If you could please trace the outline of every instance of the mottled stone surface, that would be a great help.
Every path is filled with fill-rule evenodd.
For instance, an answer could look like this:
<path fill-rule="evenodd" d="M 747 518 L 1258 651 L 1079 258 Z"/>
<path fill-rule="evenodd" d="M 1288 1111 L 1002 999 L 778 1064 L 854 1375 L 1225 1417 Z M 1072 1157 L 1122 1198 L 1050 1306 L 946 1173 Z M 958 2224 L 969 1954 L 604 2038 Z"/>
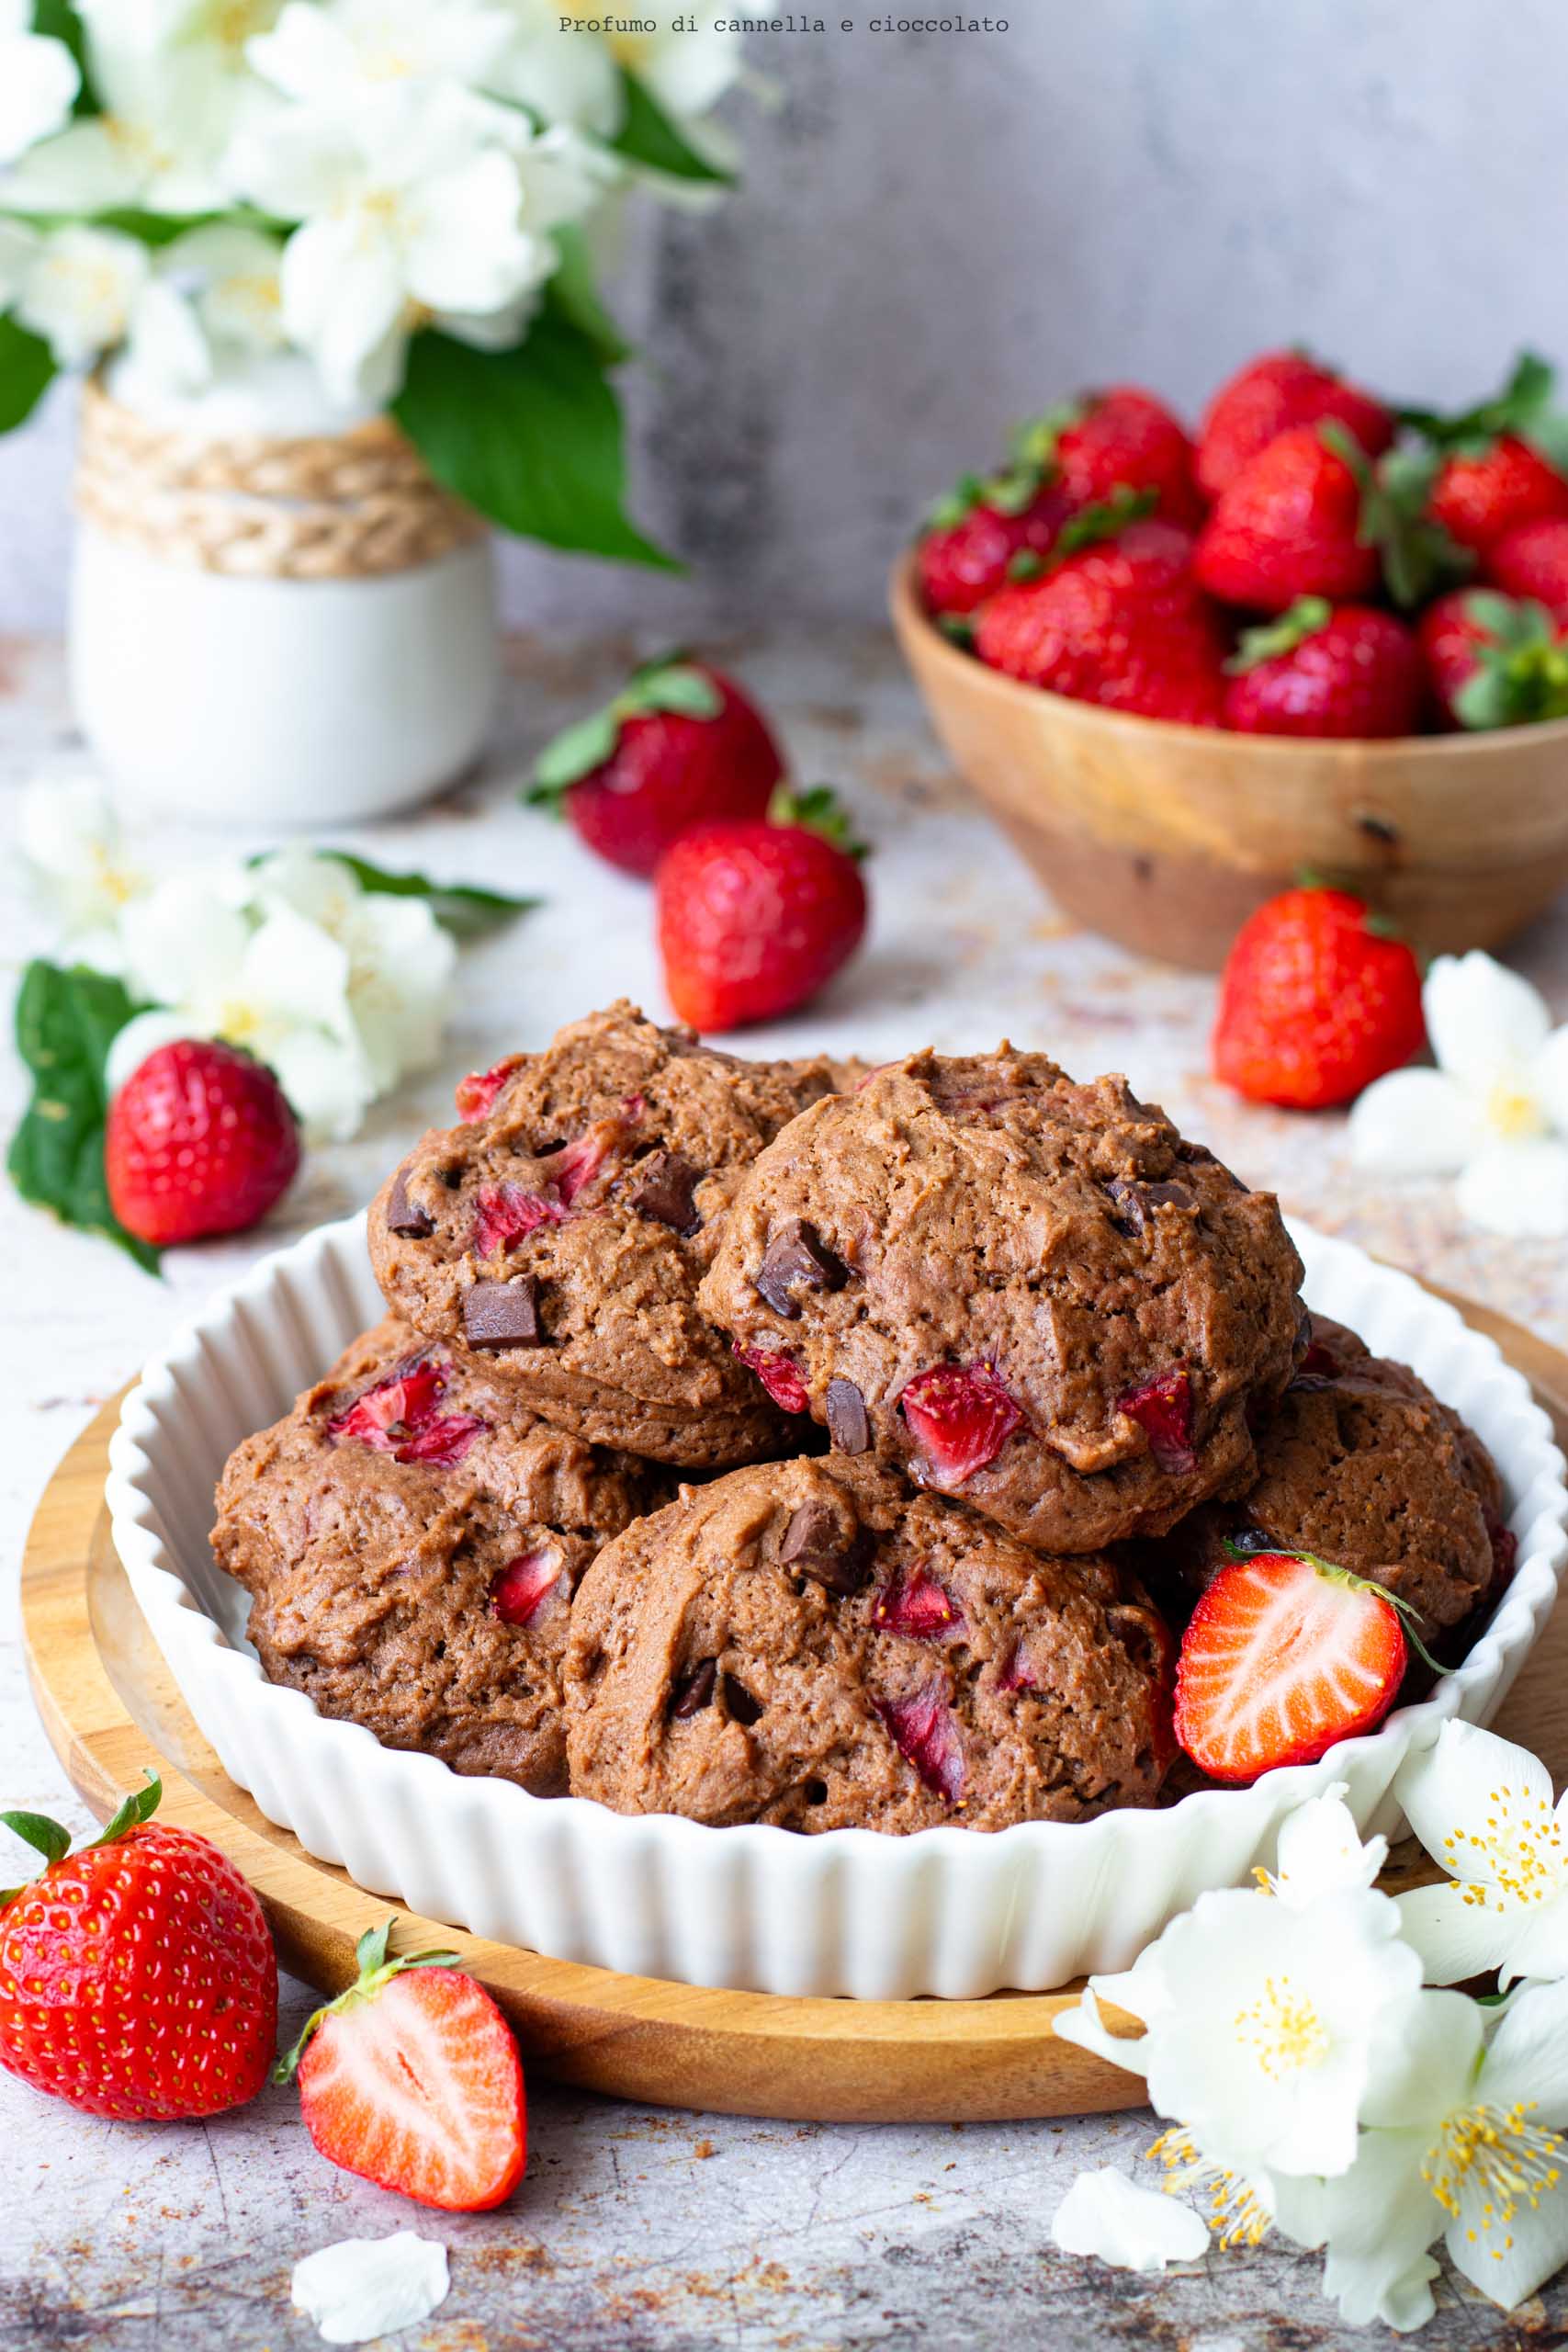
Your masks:
<path fill-rule="evenodd" d="M 1318 2263 L 1278 2250 L 1211 2257 L 1190 2274 L 1140 2281 L 1051 2251 L 1048 2220 L 1081 2165 L 1134 2162 L 1153 2135 L 1148 2119 L 955 2129 L 818 2128 L 653 2113 L 536 2086 L 529 2180 L 499 2218 L 414 2221 L 452 2248 L 454 2292 L 437 2317 L 402 2341 L 440 2352 L 857 2351 L 884 2346 L 1068 2352 L 1314 2352 L 1369 2341 L 1339 2327 L 1318 2294 Z M 1558 1249 L 1493 1242 L 1461 1229 L 1443 1187 L 1375 1191 L 1347 1176 L 1341 1120 L 1258 1113 L 1225 1097 L 1203 1074 L 1213 983 L 1141 963 L 1068 928 L 947 776 L 886 640 L 838 632 L 715 645 L 773 707 L 803 775 L 840 777 L 875 848 L 876 910 L 868 951 L 816 1010 L 746 1040 L 760 1053 L 986 1046 L 1005 1032 L 1080 1072 L 1119 1068 L 1254 1181 L 1278 1184 L 1288 1204 L 1568 1340 L 1568 1290 Z M 623 990 L 663 1012 L 643 888 L 593 863 L 569 833 L 510 797 L 526 753 L 645 644 L 519 640 L 502 737 L 486 772 L 416 818 L 352 837 L 378 860 L 543 894 L 544 909 L 466 958 L 466 995 L 441 1071 L 378 1109 L 355 1142 L 311 1154 L 300 1186 L 260 1235 L 173 1254 L 158 1284 L 101 1243 L 55 1227 L 0 1187 L 7 1390 L 0 1477 L 7 1589 L 0 1652 L 5 1804 L 63 1811 L 81 1823 L 29 1709 L 16 1634 L 13 1577 L 26 1520 L 50 1466 L 93 1409 L 206 1293 L 265 1250 L 366 1199 L 410 1132 L 446 1111 L 452 1079 Z M 152 2131 L 77 2119 L 0 2077 L 0 2126 L 11 2153 L 9 2193 L 0 2203 L 0 2343 L 5 2352 L 100 2342 L 118 2352 L 281 2352 L 316 2340 L 287 2303 L 289 2266 L 316 2245 L 408 2224 L 410 2210 L 318 2162 L 283 2091 L 209 2127 Z M 72 760 L 58 648 L 0 640 L 0 825 L 27 772 Z M 1568 2341 L 1568 2288 L 1508 2322 L 1449 2288 L 1429 2343 L 1444 2348 Z M 0 871 L 0 941 L 8 991 L 21 960 L 53 939 L 6 859 Z M 1568 941 L 1556 922 L 1522 942 L 1519 959 L 1568 1014 Z M 256 844 L 184 832 L 139 843 L 152 865 Z M 0 1116 L 15 1117 L 20 1074 L 8 1057 L 0 1074 Z"/>
<path fill-rule="evenodd" d="M 1303 0 L 1280 7 L 1240 0 L 978 0 L 965 6 L 851 0 L 793 10 L 782 0 L 769 18 L 823 19 L 825 33 L 753 32 L 749 55 L 776 103 L 728 105 L 745 155 L 742 191 L 714 215 L 642 211 L 632 220 L 615 305 L 645 363 L 628 371 L 637 511 L 696 568 L 692 583 L 668 582 L 515 547 L 507 555 L 509 615 L 694 627 L 745 612 L 872 616 L 887 561 L 919 509 L 968 464 L 987 461 L 1008 425 L 1089 383 L 1145 379 L 1190 410 L 1252 349 L 1301 340 L 1355 368 L 1395 397 L 1459 405 L 1489 390 L 1520 344 L 1564 356 L 1560 274 L 1552 240 L 1523 229 L 1562 175 L 1560 90 L 1568 59 L 1568 16 L 1551 0 L 1483 7 L 1460 0 Z M 38 425 L 0 453 L 0 628 L 57 628 L 63 611 L 70 401 L 53 400 Z M 991 15 L 1010 29 L 990 35 L 872 31 L 872 21 Z"/>

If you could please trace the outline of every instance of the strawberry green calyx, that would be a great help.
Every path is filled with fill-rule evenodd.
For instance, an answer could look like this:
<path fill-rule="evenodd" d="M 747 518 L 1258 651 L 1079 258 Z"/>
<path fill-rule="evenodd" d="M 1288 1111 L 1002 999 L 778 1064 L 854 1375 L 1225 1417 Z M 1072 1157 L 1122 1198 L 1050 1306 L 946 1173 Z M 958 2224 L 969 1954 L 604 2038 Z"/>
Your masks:
<path fill-rule="evenodd" d="M 1310 638 L 1321 632 L 1332 619 L 1332 606 L 1325 598 L 1309 595 L 1298 598 L 1285 613 L 1273 621 L 1244 630 L 1235 653 L 1223 665 L 1227 674 L 1244 674 L 1265 662 L 1291 653 Z"/>
<path fill-rule="evenodd" d="M 1043 576 L 1047 569 L 1045 558 L 1036 549 L 1025 548 L 1019 550 L 1010 558 L 1006 568 L 1007 578 L 1011 583 L 1026 583 Z"/>
<path fill-rule="evenodd" d="M 1474 566 L 1474 555 L 1459 546 L 1426 509 L 1440 460 L 1436 451 L 1395 450 L 1375 466 L 1346 427 L 1337 420 L 1327 420 L 1317 427 L 1321 440 L 1351 470 L 1360 493 L 1359 544 L 1378 549 L 1386 590 L 1395 604 L 1407 611 L 1469 576 Z"/>
<path fill-rule="evenodd" d="M 1375 1580 L 1364 1577 L 1308 1550 L 1277 1544 L 1255 1532 L 1249 1532 L 1239 1541 L 1226 1539 L 1222 1548 L 1234 1563 L 1265 1556 L 1302 1562 L 1328 1582 L 1348 1590 L 1371 1593 L 1393 1609 L 1410 1645 L 1427 1668 L 1439 1675 L 1447 1671 L 1427 1648 L 1417 1630 L 1420 1614 L 1411 1603 Z"/>
<path fill-rule="evenodd" d="M 1011 518 L 1024 513 L 1044 485 L 1045 475 L 1040 467 L 1021 459 L 987 476 L 966 470 L 952 490 L 941 496 L 929 510 L 920 534 L 953 529 L 982 505 Z"/>
<path fill-rule="evenodd" d="M 1538 723 L 1568 716 L 1568 645 L 1562 640 L 1551 612 L 1537 601 L 1514 599 L 1498 592 L 1477 589 L 1465 597 L 1466 617 L 1487 636 L 1474 646 L 1476 669 L 1453 698 L 1453 711 L 1467 729 L 1486 730 L 1507 726 Z"/>
<path fill-rule="evenodd" d="M 768 821 L 775 826 L 793 827 L 816 832 L 858 862 L 869 854 L 868 845 L 855 835 L 851 819 L 840 804 L 832 788 L 823 784 L 797 793 L 781 785 L 769 803 Z"/>
<path fill-rule="evenodd" d="M 388 1958 L 387 1946 L 395 1921 L 395 1917 L 378 1929 L 367 1930 L 356 1944 L 357 1978 L 345 1991 L 310 2014 L 294 2045 L 276 2062 L 269 2079 L 279 2086 L 293 2080 L 306 2047 L 323 2019 L 332 2015 L 344 2014 L 373 2000 L 395 1975 L 417 1969 L 461 1967 L 461 1955 L 452 1951 L 430 1951 Z"/>
<path fill-rule="evenodd" d="M 1087 505 L 1069 517 L 1057 535 L 1051 550 L 1053 565 L 1087 548 L 1114 538 L 1130 525 L 1152 514 L 1158 503 L 1158 492 L 1152 489 L 1135 490 L 1124 484 L 1118 484 L 1108 499 Z"/>
<path fill-rule="evenodd" d="M 0 1811 L 0 1823 L 44 1857 L 38 1876 L 68 1855 L 72 1848 L 71 1832 L 50 1817 L 26 1811 Z M 144 1768 L 147 1788 L 126 1796 L 98 1837 L 86 1842 L 89 1849 L 115 1844 L 131 1829 L 150 1820 L 162 1799 L 162 1782 L 156 1774 Z M 22 1884 L 0 1890 L 0 1907 L 23 1891 Z"/>
<path fill-rule="evenodd" d="M 934 625 L 942 635 L 954 644 L 965 650 L 973 650 L 975 639 L 975 628 L 972 616 L 964 614 L 945 613 L 935 616 Z"/>
<path fill-rule="evenodd" d="M 1554 414 L 1551 405 L 1556 372 L 1546 360 L 1528 351 L 1519 355 L 1508 381 L 1498 393 L 1467 410 L 1450 415 L 1419 407 L 1397 410 L 1398 422 L 1419 433 L 1433 447 L 1447 455 L 1471 458 L 1484 456 L 1499 437 L 1507 435 L 1534 446 L 1550 463 L 1558 463 L 1562 455 L 1563 420 Z"/>
<path fill-rule="evenodd" d="M 664 711 L 702 720 L 717 717 L 723 706 L 721 694 L 708 673 L 678 650 L 655 657 L 634 672 L 626 688 L 601 710 L 567 727 L 547 745 L 536 762 L 533 782 L 524 797 L 528 804 L 558 806 L 565 791 L 613 758 L 624 724 L 631 718 Z"/>
<path fill-rule="evenodd" d="M 1058 444 L 1062 435 L 1082 422 L 1094 403 L 1094 396 L 1087 394 L 1070 401 L 1059 403 L 1015 428 L 1010 439 L 1014 464 L 1032 466 L 1044 479 L 1056 466 Z"/>

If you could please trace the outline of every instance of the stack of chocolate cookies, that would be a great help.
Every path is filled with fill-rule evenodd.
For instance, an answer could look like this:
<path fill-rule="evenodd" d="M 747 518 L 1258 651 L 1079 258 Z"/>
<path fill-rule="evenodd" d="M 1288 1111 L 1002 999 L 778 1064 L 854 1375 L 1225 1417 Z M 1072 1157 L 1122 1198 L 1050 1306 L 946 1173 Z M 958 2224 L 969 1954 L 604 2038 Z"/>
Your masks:
<path fill-rule="evenodd" d="M 1271 1196 L 1250 1191 L 1114 1078 L 1077 1085 L 1042 1055 L 915 1056 L 882 1068 L 741 1060 L 652 1025 L 623 1003 L 459 1088 L 460 1125 L 424 1136 L 371 1207 L 371 1258 L 389 1311 L 278 1424 L 239 1447 L 220 1482 L 215 1553 L 253 1595 L 250 1632 L 266 1672 L 397 1747 L 623 1811 L 900 1833 L 945 1823 L 987 1829 L 1158 1802 L 1169 1768 L 1173 1625 L 1239 1537 L 1317 1552 L 1384 1583 L 1421 1611 L 1427 1639 L 1475 1618 L 1507 1565 L 1497 1476 L 1481 1442 L 1409 1373 L 1303 1311 L 1299 1262 Z"/>

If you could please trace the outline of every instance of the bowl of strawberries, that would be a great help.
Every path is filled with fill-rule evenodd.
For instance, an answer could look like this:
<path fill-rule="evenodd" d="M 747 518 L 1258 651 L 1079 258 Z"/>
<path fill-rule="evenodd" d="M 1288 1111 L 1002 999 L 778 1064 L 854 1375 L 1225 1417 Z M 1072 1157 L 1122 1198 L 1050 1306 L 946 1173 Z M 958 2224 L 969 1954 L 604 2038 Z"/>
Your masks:
<path fill-rule="evenodd" d="M 1004 466 L 962 481 L 895 566 L 891 602 L 897 635 L 944 749 L 1066 910 L 1091 929 L 1178 964 L 1217 969 L 1236 930 L 1258 905 L 1309 871 L 1354 891 L 1432 952 L 1495 946 L 1541 912 L 1568 883 L 1568 421 L 1552 411 L 1552 370 L 1527 354 L 1500 394 L 1457 416 L 1391 405 L 1296 350 L 1251 360 L 1214 393 L 1194 436 L 1154 394 L 1128 385 L 1087 396 L 1020 429 Z"/>

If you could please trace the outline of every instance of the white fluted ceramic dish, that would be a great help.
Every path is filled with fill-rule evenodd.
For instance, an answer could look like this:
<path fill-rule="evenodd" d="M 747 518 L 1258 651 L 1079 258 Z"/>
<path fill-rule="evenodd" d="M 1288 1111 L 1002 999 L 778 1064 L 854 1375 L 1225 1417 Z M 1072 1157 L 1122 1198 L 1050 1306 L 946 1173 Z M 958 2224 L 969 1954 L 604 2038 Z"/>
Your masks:
<path fill-rule="evenodd" d="M 231 1777 L 316 1857 L 343 1865 L 361 1885 L 483 1935 L 559 1958 L 659 1978 L 796 1996 L 977 1997 L 1002 1987 L 1045 1991 L 1083 1972 L 1119 1970 L 1203 1888 L 1236 1883 L 1271 1859 L 1280 1819 L 1294 1804 L 1340 1780 L 1362 1829 L 1391 1826 L 1390 1782 L 1405 1754 L 1431 1741 L 1447 1715 L 1490 1719 L 1551 1611 L 1568 1544 L 1564 1461 L 1522 1376 L 1450 1306 L 1349 1245 L 1293 1223 L 1310 1304 L 1360 1331 L 1375 1351 L 1409 1363 L 1482 1433 L 1502 1469 L 1519 1553 L 1515 1581 L 1471 1655 L 1423 1703 L 1396 1711 L 1377 1733 L 1342 1743 L 1315 1765 L 1269 1772 L 1249 1790 L 1201 1792 L 1164 1811 L 1118 1811 L 1086 1824 L 1027 1823 L 993 1835 L 944 1827 L 901 1838 L 847 1829 L 807 1838 L 761 1825 L 716 1829 L 673 1816 L 619 1816 L 585 1799 L 537 1800 L 501 1780 L 460 1777 L 434 1758 L 383 1748 L 366 1729 L 322 1717 L 304 1694 L 268 1684 L 243 1636 L 248 1599 L 215 1565 L 209 1544 L 214 1483 L 232 1445 L 278 1415 L 383 1308 L 367 1264 L 363 1217 L 320 1228 L 218 1295 L 150 1362 L 121 1411 L 107 1490 L 115 1540 L 133 1589 L 193 1715 Z"/>

